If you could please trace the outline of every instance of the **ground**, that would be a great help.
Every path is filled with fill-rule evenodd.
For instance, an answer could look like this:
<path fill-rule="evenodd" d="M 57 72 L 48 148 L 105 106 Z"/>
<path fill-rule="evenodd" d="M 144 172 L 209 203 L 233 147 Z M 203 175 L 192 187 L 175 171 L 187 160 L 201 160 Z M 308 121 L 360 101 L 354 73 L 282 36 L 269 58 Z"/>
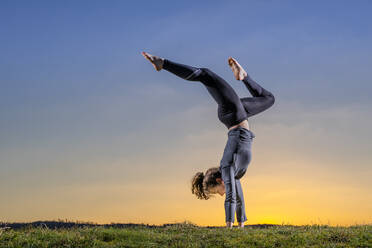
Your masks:
<path fill-rule="evenodd" d="M 188 223 L 182 223 L 160 226 L 137 225 L 129 224 L 99 226 L 85 225 L 57 228 L 51 228 L 44 224 L 37 227 L 28 225 L 17 228 L 0 228 L 0 247 L 106 247 L 227 247 L 349 247 L 372 247 L 372 225 L 360 225 L 347 227 L 319 225 L 304 226 L 266 225 L 249 226 L 242 229 L 237 228 L 229 229 L 222 227 L 201 227 Z"/>

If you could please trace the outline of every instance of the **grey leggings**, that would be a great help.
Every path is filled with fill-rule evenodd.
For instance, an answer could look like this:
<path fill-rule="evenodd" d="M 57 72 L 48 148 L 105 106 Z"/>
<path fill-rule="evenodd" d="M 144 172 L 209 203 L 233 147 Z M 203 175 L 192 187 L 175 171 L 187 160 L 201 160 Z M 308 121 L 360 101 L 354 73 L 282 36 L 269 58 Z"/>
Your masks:
<path fill-rule="evenodd" d="M 244 175 L 251 160 L 251 145 L 252 141 L 255 136 L 251 131 L 242 127 L 238 127 L 228 131 L 228 138 L 220 164 L 220 169 L 225 186 L 226 192 L 226 196 L 224 205 L 225 211 L 226 222 L 234 222 L 235 212 L 237 217 L 237 222 L 243 222 L 247 220 L 245 212 L 245 206 L 243 192 L 240 182 L 240 178 Z"/>
<path fill-rule="evenodd" d="M 222 78 L 208 68 L 199 68 L 174 62 L 164 58 L 163 70 L 164 69 L 180 77 L 189 81 L 200 81 L 206 88 L 218 105 L 218 119 L 229 128 L 242 122 L 242 121 L 267 109 L 273 105 L 275 100 L 274 95 L 256 82 L 247 75 L 242 81 L 253 97 L 248 97 L 240 98 L 231 86 Z"/>

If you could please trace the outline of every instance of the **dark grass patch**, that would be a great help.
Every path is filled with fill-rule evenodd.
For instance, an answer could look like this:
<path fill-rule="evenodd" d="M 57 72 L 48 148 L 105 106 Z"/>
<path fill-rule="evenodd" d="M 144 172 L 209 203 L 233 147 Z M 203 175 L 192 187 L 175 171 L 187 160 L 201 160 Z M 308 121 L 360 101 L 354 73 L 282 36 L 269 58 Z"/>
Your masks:
<path fill-rule="evenodd" d="M 159 226 L 124 224 L 120 226 L 94 225 L 96 224 L 81 226 L 77 225 L 55 228 L 49 228 L 47 224 L 35 226 L 27 225 L 17 228 L 0 229 L 0 247 L 114 247 L 236 247 L 367 247 L 372 247 L 372 225 L 360 225 L 348 227 L 337 226 L 337 227 L 313 225 L 301 226 L 275 225 L 265 226 L 248 226 L 243 229 L 236 228 L 230 229 L 222 227 L 199 227 L 188 222 L 177 224 L 170 224 Z"/>

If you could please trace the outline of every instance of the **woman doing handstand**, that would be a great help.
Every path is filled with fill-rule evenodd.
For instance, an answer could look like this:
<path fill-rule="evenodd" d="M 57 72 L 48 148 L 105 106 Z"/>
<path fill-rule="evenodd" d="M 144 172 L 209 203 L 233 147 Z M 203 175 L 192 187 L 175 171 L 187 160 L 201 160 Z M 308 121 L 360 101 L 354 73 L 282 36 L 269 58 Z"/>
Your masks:
<path fill-rule="evenodd" d="M 192 184 L 192 193 L 196 195 L 199 199 L 209 199 L 210 195 L 217 193 L 221 195 L 226 194 L 225 202 L 224 202 L 226 226 L 231 228 L 234 222 L 235 214 L 240 227 L 244 227 L 244 223 L 247 219 L 245 212 L 245 206 L 242 188 L 240 183 L 240 179 L 244 175 L 251 160 L 251 144 L 255 135 L 249 130 L 249 126 L 247 118 L 257 114 L 267 109 L 273 105 L 275 101 L 273 94 L 262 87 L 249 77 L 247 73 L 237 61 L 229 56 L 228 63 L 233 72 L 236 79 L 242 81 L 253 97 L 240 98 L 228 83 L 208 68 L 199 68 L 177 63 L 142 51 L 143 56 L 150 61 L 157 71 L 164 69 L 186 80 L 193 81 L 199 81 L 204 85 L 210 94 L 218 104 L 218 118 L 228 129 L 228 138 L 219 167 L 213 167 L 208 169 L 205 174 L 199 172 L 193 177 Z"/>

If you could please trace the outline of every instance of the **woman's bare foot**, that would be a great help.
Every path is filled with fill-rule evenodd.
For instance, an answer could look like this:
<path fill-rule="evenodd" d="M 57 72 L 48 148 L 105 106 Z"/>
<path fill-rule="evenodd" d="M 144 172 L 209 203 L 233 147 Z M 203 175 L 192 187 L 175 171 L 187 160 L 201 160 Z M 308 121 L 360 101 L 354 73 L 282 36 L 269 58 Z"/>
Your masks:
<path fill-rule="evenodd" d="M 234 74 L 234 75 L 237 80 L 243 80 L 247 75 L 246 71 L 243 68 L 236 60 L 231 57 L 228 58 L 228 63 Z"/>
<path fill-rule="evenodd" d="M 145 52 L 142 52 L 142 55 L 148 60 L 149 60 L 157 71 L 160 71 L 163 67 L 164 60 L 161 58 L 157 56 L 152 55 Z"/>

